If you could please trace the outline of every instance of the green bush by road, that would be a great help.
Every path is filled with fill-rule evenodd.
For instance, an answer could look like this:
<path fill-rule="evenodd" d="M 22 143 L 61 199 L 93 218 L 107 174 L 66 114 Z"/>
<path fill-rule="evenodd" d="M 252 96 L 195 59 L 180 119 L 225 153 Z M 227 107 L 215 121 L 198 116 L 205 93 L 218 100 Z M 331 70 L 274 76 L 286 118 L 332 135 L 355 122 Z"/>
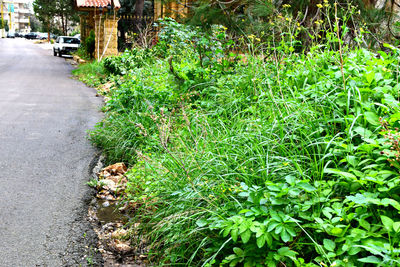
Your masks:
<path fill-rule="evenodd" d="M 129 51 L 118 57 L 106 59 L 102 64 L 115 86 L 105 107 L 106 118 L 90 133 L 91 140 L 103 149 L 110 162 L 123 161 L 131 165 L 125 200 L 136 207 L 131 223 L 140 222 L 138 231 L 151 247 L 151 259 L 156 263 L 178 266 L 337 266 L 362 266 L 369 263 L 382 266 L 399 266 L 400 211 L 399 140 L 399 50 L 388 45 L 388 52 L 375 53 L 359 48 L 346 48 L 341 52 L 330 48 L 330 44 L 315 47 L 305 55 L 292 53 L 286 42 L 257 55 L 250 53 L 242 56 L 232 53 L 233 42 L 226 38 L 224 29 L 215 27 L 209 35 L 171 21 L 166 21 L 158 43 L 153 49 Z M 250 51 L 257 51 L 255 44 L 249 43 Z"/>

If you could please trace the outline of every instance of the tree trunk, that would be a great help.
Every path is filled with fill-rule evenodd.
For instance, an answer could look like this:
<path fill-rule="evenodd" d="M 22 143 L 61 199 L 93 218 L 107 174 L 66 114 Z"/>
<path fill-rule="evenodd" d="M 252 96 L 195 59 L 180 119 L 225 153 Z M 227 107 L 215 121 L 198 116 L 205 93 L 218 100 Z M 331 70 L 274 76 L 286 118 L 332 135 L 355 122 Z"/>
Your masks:
<path fill-rule="evenodd" d="M 65 24 L 64 20 L 65 20 L 63 12 L 62 11 L 60 15 L 61 15 L 62 30 L 64 35 L 66 35 Z"/>
<path fill-rule="evenodd" d="M 136 0 L 135 14 L 136 20 L 136 32 L 138 33 L 142 27 L 142 20 L 144 8 L 144 0 Z"/>
<path fill-rule="evenodd" d="M 49 43 L 50 41 L 50 22 L 48 22 L 48 28 L 47 26 L 48 35 L 48 39 L 47 39 Z"/>

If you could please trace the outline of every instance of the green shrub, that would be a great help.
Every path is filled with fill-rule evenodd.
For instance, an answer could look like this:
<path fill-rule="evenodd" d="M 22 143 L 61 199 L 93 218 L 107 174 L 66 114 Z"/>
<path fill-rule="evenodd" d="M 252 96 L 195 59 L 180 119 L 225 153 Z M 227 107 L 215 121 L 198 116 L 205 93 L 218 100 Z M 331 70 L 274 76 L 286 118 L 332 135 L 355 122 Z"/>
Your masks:
<path fill-rule="evenodd" d="M 130 164 L 125 201 L 133 202 L 137 208 L 131 221 L 140 222 L 139 231 L 148 242 L 152 262 L 160 264 L 194 266 L 332 266 L 395 266 L 400 264 L 399 249 L 400 230 L 399 163 L 400 88 L 398 84 L 400 52 L 397 48 L 387 46 L 391 53 L 374 53 L 364 49 L 331 50 L 323 46 L 315 47 L 306 55 L 293 54 L 284 43 L 276 47 L 271 57 L 247 55 L 241 60 L 230 52 L 231 43 L 219 28 L 211 34 L 193 33 L 196 29 L 177 24 L 167 22 L 157 45 L 148 57 L 136 51 L 108 60 L 107 70 L 115 75 L 116 89 L 110 92 L 105 118 L 90 135 L 91 139 L 104 150 L 110 161 L 122 160 Z"/>
<path fill-rule="evenodd" d="M 85 50 L 88 54 L 91 57 L 89 58 L 94 58 L 95 46 L 96 42 L 95 33 L 92 29 L 89 34 L 84 41 L 84 46 Z"/>

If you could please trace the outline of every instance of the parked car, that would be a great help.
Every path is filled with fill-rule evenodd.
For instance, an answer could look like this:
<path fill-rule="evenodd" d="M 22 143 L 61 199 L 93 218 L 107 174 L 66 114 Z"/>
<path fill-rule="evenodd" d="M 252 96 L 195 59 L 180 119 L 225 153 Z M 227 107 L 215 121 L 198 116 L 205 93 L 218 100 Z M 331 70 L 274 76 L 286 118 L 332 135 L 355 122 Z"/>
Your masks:
<path fill-rule="evenodd" d="M 75 51 L 79 48 L 80 42 L 81 41 L 77 38 L 66 36 L 59 36 L 54 44 L 53 49 L 53 55 L 56 56 L 58 55 L 60 57 L 63 55 L 67 54 L 71 54 L 71 52 Z"/>
<path fill-rule="evenodd" d="M 15 38 L 15 34 L 13 33 L 8 32 L 7 34 L 7 38 Z"/>
<path fill-rule="evenodd" d="M 26 39 L 39 39 L 40 37 L 38 33 L 34 32 L 29 32 L 31 33 L 27 33 L 25 36 Z"/>
<path fill-rule="evenodd" d="M 72 37 L 77 38 L 80 40 L 81 38 L 81 34 L 77 34 Z"/>
<path fill-rule="evenodd" d="M 21 33 L 17 32 L 15 32 L 15 37 L 23 37 L 23 35 Z"/>
<path fill-rule="evenodd" d="M 40 40 L 44 40 L 48 39 L 48 33 L 38 33 L 39 37 Z"/>

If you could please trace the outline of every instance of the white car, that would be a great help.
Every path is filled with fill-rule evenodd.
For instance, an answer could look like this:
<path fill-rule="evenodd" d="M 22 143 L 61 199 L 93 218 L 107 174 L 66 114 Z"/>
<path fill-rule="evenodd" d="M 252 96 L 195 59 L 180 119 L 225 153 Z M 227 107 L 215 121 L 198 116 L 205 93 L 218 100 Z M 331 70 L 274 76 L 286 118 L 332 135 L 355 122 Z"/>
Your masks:
<path fill-rule="evenodd" d="M 56 56 L 58 55 L 60 57 L 63 55 L 67 54 L 71 54 L 71 52 L 75 51 L 79 48 L 80 44 L 80 40 L 77 38 L 66 36 L 59 36 L 54 44 L 53 49 L 53 55 Z"/>

